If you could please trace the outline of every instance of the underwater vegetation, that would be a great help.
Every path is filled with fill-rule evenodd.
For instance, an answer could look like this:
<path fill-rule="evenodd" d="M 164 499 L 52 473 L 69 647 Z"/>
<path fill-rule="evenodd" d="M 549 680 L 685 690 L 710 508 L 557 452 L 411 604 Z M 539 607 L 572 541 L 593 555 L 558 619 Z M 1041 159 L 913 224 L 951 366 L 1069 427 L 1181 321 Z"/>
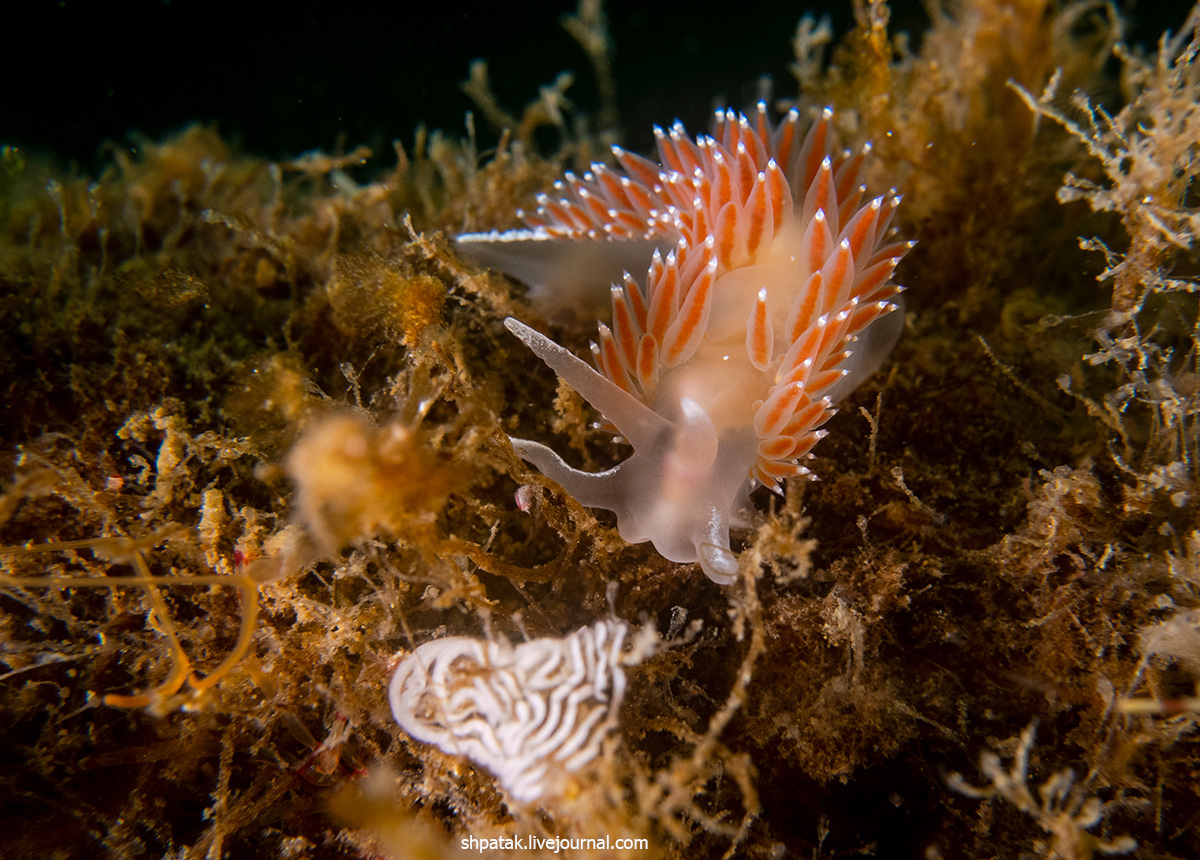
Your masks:
<path fill-rule="evenodd" d="M 585 358 L 597 320 L 463 257 L 456 234 L 513 229 L 566 172 L 592 171 L 619 136 L 613 51 L 600 4 L 585 2 L 564 24 L 591 60 L 601 104 L 590 119 L 569 98 L 565 74 L 515 112 L 494 95 L 482 60 L 463 84 L 479 109 L 463 134 L 422 130 L 387 154 L 357 148 L 272 162 L 241 151 L 203 125 L 120 150 L 98 176 L 81 176 L 14 147 L 0 148 L 0 447 L 0 801 L 5 857 L 460 857 L 463 839 L 538 838 L 522 855 L 784 858 L 838 856 L 1192 858 L 1200 853 L 1200 304 L 1200 60 L 1200 5 L 1148 48 L 1127 43 L 1119 10 L 1100 0 L 940 0 L 923 34 L 896 33 L 883 0 L 860 0 L 847 33 L 807 16 L 795 29 L 793 77 L 761 88 L 771 119 L 824 116 L 843 147 L 873 146 L 860 175 L 869 199 L 897 190 L 896 235 L 917 242 L 895 269 L 907 289 L 901 337 L 882 367 L 841 400 L 803 477 L 755 492 L 745 524 L 731 528 L 728 585 L 621 536 L 612 513 L 588 507 L 522 459 L 518 438 L 552 448 L 575 470 L 603 472 L 630 455 L 592 408 L 504 326 L 511 316 Z"/>

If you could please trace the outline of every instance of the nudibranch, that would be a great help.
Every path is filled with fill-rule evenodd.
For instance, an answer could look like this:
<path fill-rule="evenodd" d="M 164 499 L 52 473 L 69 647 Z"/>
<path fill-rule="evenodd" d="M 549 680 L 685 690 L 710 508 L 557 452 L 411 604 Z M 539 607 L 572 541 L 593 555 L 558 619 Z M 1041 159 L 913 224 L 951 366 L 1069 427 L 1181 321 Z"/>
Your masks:
<path fill-rule="evenodd" d="M 656 128 L 659 164 L 616 147 L 617 169 L 596 163 L 584 176 L 565 175 L 556 200 L 544 195 L 518 242 L 585 245 L 592 256 L 607 246 L 622 261 L 639 252 L 650 258 L 644 286 L 625 272 L 611 288 L 612 325 L 600 323 L 591 366 L 525 324 L 510 318 L 506 326 L 596 409 L 633 448 L 632 456 L 602 474 L 575 470 L 545 444 L 514 438 L 518 454 L 569 491 L 582 505 L 615 511 L 623 540 L 650 541 L 667 560 L 698 563 L 719 585 L 734 582 L 738 562 L 730 547 L 729 525 L 748 525 L 749 494 L 759 483 L 777 492 L 786 477 L 812 475 L 804 464 L 838 400 L 879 367 L 898 338 L 903 324 L 893 271 L 912 243 L 897 240 L 889 225 L 900 198 L 893 192 L 868 200 L 858 177 L 869 145 L 856 152 L 833 150 L 832 109 L 826 108 L 804 136 L 796 109 L 773 125 L 762 102 L 753 118 L 718 110 L 712 134 L 691 140 L 678 122 L 668 133 Z M 504 236 L 493 236 L 491 245 L 504 246 Z"/>
<path fill-rule="evenodd" d="M 537 638 L 514 646 L 502 640 L 486 641 L 459 635 L 423 643 L 400 662 L 388 687 L 393 718 L 415 739 L 432 744 L 451 755 L 463 755 L 490 770 L 517 801 L 532 802 L 563 784 L 563 776 L 579 770 L 598 755 L 606 738 L 616 729 L 626 684 L 623 665 L 637 658 L 622 651 L 628 627 L 622 621 L 601 621 L 560 638 Z"/>

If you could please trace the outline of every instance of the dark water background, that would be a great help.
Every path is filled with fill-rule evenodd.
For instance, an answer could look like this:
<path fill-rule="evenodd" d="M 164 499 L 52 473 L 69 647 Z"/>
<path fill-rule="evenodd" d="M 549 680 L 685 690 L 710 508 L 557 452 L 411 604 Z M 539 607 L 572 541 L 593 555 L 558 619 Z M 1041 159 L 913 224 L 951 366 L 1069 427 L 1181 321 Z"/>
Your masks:
<path fill-rule="evenodd" d="M 134 130 L 156 140 L 192 121 L 216 122 L 222 134 L 253 153 L 282 159 L 316 148 L 332 150 L 343 136 L 348 149 L 365 142 L 389 161 L 393 138 L 409 144 L 419 121 L 458 136 L 471 103 L 458 89 L 474 57 L 488 58 L 495 90 L 505 107 L 516 110 L 565 69 L 579 73 L 569 94 L 585 111 L 597 108 L 594 83 L 585 55 L 558 23 L 575 2 L 395 1 L 383 10 L 353 3 L 260 4 L 205 0 L 111 3 L 67 1 L 8 4 L 2 14 L 6 69 L 0 143 L 53 152 L 89 172 L 107 162 L 100 145 L 107 141 L 128 143 Z M 739 106 L 752 100 L 759 75 L 770 74 L 783 94 L 793 94 L 795 85 L 787 71 L 795 25 L 805 11 L 830 14 L 836 36 L 852 26 L 849 0 L 794 3 L 760 0 L 647 4 L 614 0 L 607 10 L 616 46 L 615 69 L 626 144 L 637 151 L 652 146 L 651 125 L 679 118 L 694 129 L 704 127 L 715 99 Z M 1165 28 L 1178 28 L 1191 4 L 1182 0 L 1156 0 L 1126 14 L 1132 40 L 1151 46 Z M 919 0 L 892 0 L 892 31 L 908 31 L 916 41 L 929 22 Z M 490 130 L 479 122 L 484 145 Z"/>

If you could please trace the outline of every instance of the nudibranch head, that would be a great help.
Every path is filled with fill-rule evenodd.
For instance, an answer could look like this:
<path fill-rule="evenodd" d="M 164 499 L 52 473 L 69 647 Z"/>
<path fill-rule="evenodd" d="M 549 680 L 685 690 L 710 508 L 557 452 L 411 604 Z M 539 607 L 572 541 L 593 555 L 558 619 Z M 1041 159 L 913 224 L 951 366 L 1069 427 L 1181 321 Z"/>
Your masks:
<path fill-rule="evenodd" d="M 533 234 L 552 242 L 598 243 L 592 248 L 636 243 L 651 257 L 644 287 L 626 272 L 612 288 L 612 325 L 601 324 L 592 350 L 595 369 L 533 330 L 510 318 L 508 327 L 602 414 L 633 447 L 633 456 L 605 473 L 575 471 L 551 450 L 533 441 L 514 440 L 518 453 L 587 505 L 615 510 L 621 535 L 632 542 L 649 540 L 668 560 L 700 563 L 707 575 L 722 585 L 734 581 L 738 563 L 729 546 L 729 526 L 743 521 L 751 490 L 760 483 L 778 492 L 782 479 L 810 474 L 804 464 L 838 400 L 880 365 L 900 334 L 902 322 L 893 270 L 912 244 L 895 240 L 888 225 L 900 200 L 893 192 L 867 201 L 858 175 L 869 146 L 856 153 L 832 151 L 832 111 L 827 107 L 801 141 L 799 113 L 794 110 L 773 126 L 762 103 L 753 119 L 719 110 L 712 135 L 691 140 L 678 122 L 668 133 L 657 128 L 659 164 L 616 148 L 619 170 L 598 165 L 582 177 L 568 175 L 559 186 L 560 199 L 541 198 L 537 215 L 525 216 Z"/>

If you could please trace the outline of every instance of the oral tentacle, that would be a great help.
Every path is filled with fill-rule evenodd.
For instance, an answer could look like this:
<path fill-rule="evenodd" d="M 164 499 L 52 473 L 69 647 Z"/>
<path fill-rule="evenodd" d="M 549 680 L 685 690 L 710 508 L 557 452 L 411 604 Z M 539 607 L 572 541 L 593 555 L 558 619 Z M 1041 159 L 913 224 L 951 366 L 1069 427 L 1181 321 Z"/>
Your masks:
<path fill-rule="evenodd" d="M 636 450 L 652 446 L 654 442 L 672 429 L 670 423 L 636 398 L 571 353 L 530 327 L 511 317 L 505 320 L 506 327 L 521 340 L 559 376 L 604 416 Z"/>
<path fill-rule="evenodd" d="M 624 462 L 604 472 L 591 473 L 576 469 L 567 464 L 555 451 L 540 443 L 509 437 L 518 456 L 536 468 L 545 476 L 557 482 L 584 507 L 598 507 L 619 512 L 624 510 L 624 483 L 621 471 L 629 461 Z"/>

